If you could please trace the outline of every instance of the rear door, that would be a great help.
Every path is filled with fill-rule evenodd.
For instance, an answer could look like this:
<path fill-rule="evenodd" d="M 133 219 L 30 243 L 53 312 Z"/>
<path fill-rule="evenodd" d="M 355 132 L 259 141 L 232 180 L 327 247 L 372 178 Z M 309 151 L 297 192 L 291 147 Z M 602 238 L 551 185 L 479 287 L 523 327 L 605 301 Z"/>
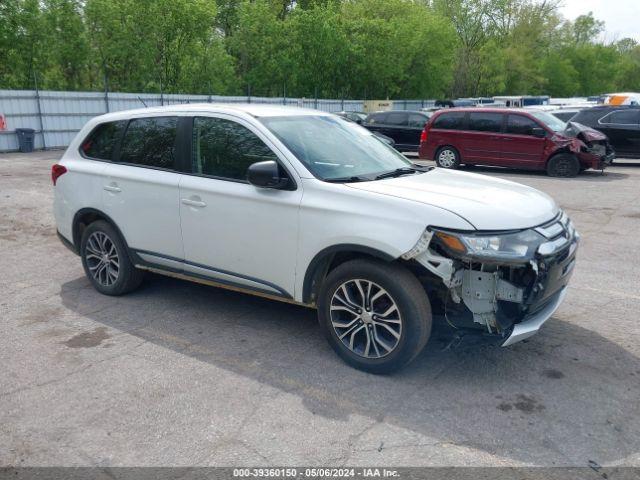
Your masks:
<path fill-rule="evenodd" d="M 617 156 L 624 158 L 626 156 L 640 158 L 640 109 L 631 108 L 627 109 L 613 111 L 599 119 L 597 128 L 608 136 Z"/>
<path fill-rule="evenodd" d="M 463 163 L 467 162 L 478 164 L 501 165 L 503 161 L 502 157 L 503 139 L 502 129 L 504 117 L 504 114 L 496 112 L 469 112 L 467 123 L 467 131 L 464 132 L 462 142 L 462 150 L 461 154 Z"/>
<path fill-rule="evenodd" d="M 139 252 L 143 260 L 179 269 L 179 263 L 184 257 L 180 227 L 179 196 L 179 183 L 181 176 L 177 171 L 177 134 L 179 122 L 179 116 L 158 116 L 131 119 L 127 126 L 114 162 L 109 164 L 104 172 L 103 191 L 103 203 L 105 212 L 117 224 L 124 236 L 129 247 Z"/>
<path fill-rule="evenodd" d="M 544 166 L 543 154 L 546 141 L 546 138 L 537 137 L 533 135 L 534 129 L 544 128 L 534 120 L 525 115 L 515 113 L 513 114 L 508 114 L 502 142 L 502 149 L 503 165 L 526 168 L 540 168 Z"/>

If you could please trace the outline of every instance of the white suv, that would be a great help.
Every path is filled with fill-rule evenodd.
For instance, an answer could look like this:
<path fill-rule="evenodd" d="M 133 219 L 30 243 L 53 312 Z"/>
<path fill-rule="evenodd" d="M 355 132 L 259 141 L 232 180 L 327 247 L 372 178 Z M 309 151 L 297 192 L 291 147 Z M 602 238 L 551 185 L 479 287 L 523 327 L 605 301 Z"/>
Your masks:
<path fill-rule="evenodd" d="M 333 349 L 350 365 L 375 373 L 390 372 L 410 362 L 428 342 L 433 318 L 462 331 L 481 331 L 506 346 L 533 335 L 560 305 L 574 265 L 578 236 L 568 218 L 547 195 L 520 184 L 474 174 L 417 166 L 361 126 L 324 112 L 275 106 L 205 104 L 155 108 L 109 114 L 90 120 L 52 170 L 57 228 L 61 240 L 80 256 L 87 276 L 98 292 L 118 296 L 138 287 L 146 270 L 317 308 L 320 323 Z"/>

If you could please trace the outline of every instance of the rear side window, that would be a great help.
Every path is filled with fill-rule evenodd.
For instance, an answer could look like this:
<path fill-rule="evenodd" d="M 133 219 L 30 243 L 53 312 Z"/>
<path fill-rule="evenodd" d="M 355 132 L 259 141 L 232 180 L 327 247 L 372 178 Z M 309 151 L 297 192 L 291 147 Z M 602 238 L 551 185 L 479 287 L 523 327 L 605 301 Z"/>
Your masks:
<path fill-rule="evenodd" d="M 175 146 L 178 118 L 174 117 L 150 117 L 131 120 L 127 128 L 124 136 L 120 154 L 120 162 L 144 166 L 169 169 L 173 169 L 175 160 Z"/>
<path fill-rule="evenodd" d="M 248 167 L 254 163 L 267 160 L 277 160 L 276 156 L 264 142 L 246 127 L 230 120 L 210 117 L 196 117 L 193 123 L 193 140 L 192 169 L 194 173 L 235 180 L 246 180 Z"/>
<path fill-rule="evenodd" d="M 468 125 L 469 130 L 488 132 L 500 132 L 502 127 L 503 115 L 504 114 L 496 113 L 476 112 L 472 112 L 469 114 Z"/>
<path fill-rule="evenodd" d="M 385 123 L 389 125 L 400 126 L 407 126 L 408 115 L 406 113 L 398 112 L 393 112 L 388 114 L 386 118 Z"/>
<path fill-rule="evenodd" d="M 464 129 L 465 112 L 447 112 L 439 115 L 435 120 L 433 124 L 433 128 L 439 129 L 460 130 Z"/>
<path fill-rule="evenodd" d="M 536 122 L 529 118 L 525 116 L 521 115 L 508 115 L 506 133 L 512 134 L 529 135 L 533 135 L 533 128 L 541 128 Z"/>
<path fill-rule="evenodd" d="M 571 120 L 574 122 L 583 124 L 588 125 L 596 125 L 599 119 L 603 118 L 607 111 L 600 108 L 588 108 L 577 113 Z"/>
<path fill-rule="evenodd" d="M 374 113 L 369 115 L 366 120 L 365 123 L 372 124 L 376 124 L 385 123 L 385 119 L 388 113 L 384 112 L 379 112 L 381 113 Z"/>
<path fill-rule="evenodd" d="M 408 121 L 408 125 L 411 127 L 420 127 L 420 128 L 424 127 L 424 126 L 428 120 L 426 116 L 418 114 L 410 114 L 409 117 Z"/>
<path fill-rule="evenodd" d="M 109 122 L 101 124 L 93 130 L 90 134 L 84 141 L 81 146 L 81 151 L 86 157 L 103 160 L 112 160 L 115 147 L 126 124 L 126 121 L 120 121 L 116 122 Z"/>
<path fill-rule="evenodd" d="M 635 125 L 639 123 L 640 119 L 640 110 L 633 110 L 621 110 L 612 112 L 600 119 L 600 123 L 605 124 Z"/>

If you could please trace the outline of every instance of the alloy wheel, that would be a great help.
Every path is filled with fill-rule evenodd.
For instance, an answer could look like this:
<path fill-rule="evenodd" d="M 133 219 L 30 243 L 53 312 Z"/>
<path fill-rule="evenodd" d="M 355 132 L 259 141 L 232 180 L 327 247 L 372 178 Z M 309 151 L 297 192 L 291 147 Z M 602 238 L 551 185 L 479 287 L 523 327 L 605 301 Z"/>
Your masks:
<path fill-rule="evenodd" d="M 401 337 L 402 329 L 402 319 L 397 305 L 391 294 L 375 283 L 364 279 L 354 279 L 345 282 L 338 286 L 332 297 L 330 305 L 330 313 L 331 323 L 338 338 L 350 351 L 364 358 L 380 358 L 389 354 L 397 347 Z"/>
<path fill-rule="evenodd" d="M 104 286 L 111 286 L 117 281 L 120 269 L 119 257 L 115 246 L 112 240 L 104 232 L 96 231 L 90 235 L 87 241 L 85 249 L 85 259 L 90 272 L 95 281 Z"/>

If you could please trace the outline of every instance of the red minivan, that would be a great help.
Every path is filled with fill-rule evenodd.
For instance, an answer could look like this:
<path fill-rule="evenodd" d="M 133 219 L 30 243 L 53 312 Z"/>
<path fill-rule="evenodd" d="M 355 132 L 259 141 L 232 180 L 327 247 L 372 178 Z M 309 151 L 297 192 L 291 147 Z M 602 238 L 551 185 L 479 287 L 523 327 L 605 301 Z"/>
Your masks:
<path fill-rule="evenodd" d="M 550 176 L 571 177 L 586 169 L 603 169 L 616 157 L 605 135 L 595 130 L 577 123 L 566 123 L 543 111 L 507 108 L 456 108 L 441 110 L 435 113 L 426 125 L 421 135 L 419 151 L 420 158 L 434 160 L 441 168 L 456 168 L 462 165 L 488 165 L 547 171 Z"/>

